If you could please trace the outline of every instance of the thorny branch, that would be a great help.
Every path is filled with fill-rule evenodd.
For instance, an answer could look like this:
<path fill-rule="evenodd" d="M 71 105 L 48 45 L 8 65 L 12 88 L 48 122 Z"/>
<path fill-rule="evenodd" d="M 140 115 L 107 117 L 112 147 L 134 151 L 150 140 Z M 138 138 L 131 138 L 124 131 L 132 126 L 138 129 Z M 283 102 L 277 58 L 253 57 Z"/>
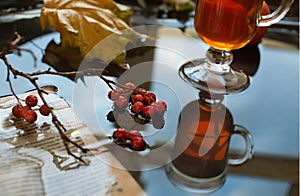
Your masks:
<path fill-rule="evenodd" d="M 74 71 L 62 72 L 53 71 L 49 68 L 48 70 L 43 71 L 39 71 L 28 74 L 30 76 L 36 76 L 48 74 L 49 75 L 69 76 L 73 76 L 75 75 L 79 77 L 82 76 L 97 76 L 101 79 L 112 89 L 114 89 L 112 85 L 112 84 L 118 86 L 124 86 L 120 84 L 119 84 L 112 80 L 110 80 L 106 78 L 101 74 L 106 71 L 102 69 L 90 69 L 78 71 Z"/>
<path fill-rule="evenodd" d="M 66 128 L 65 128 L 49 105 L 44 97 L 44 94 L 49 94 L 41 88 L 37 82 L 38 76 L 43 75 L 47 75 L 72 76 L 72 75 L 81 76 L 97 76 L 101 79 L 112 89 L 114 89 L 112 85 L 123 86 L 115 82 L 104 77 L 102 74 L 105 71 L 102 69 L 90 69 L 78 71 L 60 72 L 53 71 L 50 69 L 43 71 L 39 71 L 31 73 L 25 73 L 18 70 L 13 67 L 8 60 L 6 56 L 12 53 L 12 50 L 17 50 L 20 54 L 20 49 L 18 46 L 23 39 L 17 32 L 14 32 L 14 36 L 12 41 L 8 45 L 8 49 L 4 51 L 0 52 L 0 57 L 6 66 L 7 70 L 7 76 L 6 80 L 8 83 L 11 91 L 15 98 L 20 102 L 20 100 L 13 89 L 11 78 L 12 74 L 15 80 L 19 76 L 24 78 L 28 80 L 35 88 L 44 105 L 50 108 L 50 112 L 52 119 L 53 124 L 54 124 L 58 131 L 68 154 L 84 164 L 87 165 L 89 163 L 80 156 L 78 156 L 71 151 L 69 145 L 73 145 L 75 147 L 83 153 L 87 153 L 89 151 L 93 149 L 83 147 L 70 139 L 65 133 L 67 132 Z"/>

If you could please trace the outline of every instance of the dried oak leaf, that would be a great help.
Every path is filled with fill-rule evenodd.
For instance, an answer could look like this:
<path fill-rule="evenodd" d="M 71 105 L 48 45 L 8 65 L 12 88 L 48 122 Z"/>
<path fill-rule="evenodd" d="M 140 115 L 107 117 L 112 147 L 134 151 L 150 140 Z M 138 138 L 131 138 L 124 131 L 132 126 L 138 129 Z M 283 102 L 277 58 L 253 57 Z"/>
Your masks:
<path fill-rule="evenodd" d="M 101 59 L 105 62 L 109 62 L 124 51 L 125 47 L 128 42 L 136 42 L 143 36 L 131 29 L 128 23 L 132 13 L 126 6 L 118 4 L 111 0 L 44 0 L 44 5 L 41 11 L 40 21 L 43 29 L 50 26 L 60 33 L 62 47 L 68 48 L 73 47 L 78 48 L 82 57 L 85 57 L 88 53 L 91 58 L 97 57 Z M 110 35 L 116 36 L 112 39 L 110 39 L 99 47 L 94 48 L 95 45 L 102 41 Z M 92 48 L 94 50 L 90 52 Z"/>

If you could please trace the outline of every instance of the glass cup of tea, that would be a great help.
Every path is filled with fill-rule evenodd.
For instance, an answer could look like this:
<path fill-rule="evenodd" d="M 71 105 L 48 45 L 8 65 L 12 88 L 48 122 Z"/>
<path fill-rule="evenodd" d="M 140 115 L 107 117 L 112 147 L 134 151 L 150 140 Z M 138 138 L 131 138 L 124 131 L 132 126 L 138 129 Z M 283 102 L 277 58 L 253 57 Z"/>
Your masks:
<path fill-rule="evenodd" d="M 198 0 L 196 7 L 194 19 L 194 27 L 198 35 L 206 44 L 210 46 L 206 53 L 206 58 L 189 61 L 183 64 L 179 70 L 180 76 L 191 85 L 196 88 L 214 93 L 223 94 L 228 94 L 241 92 L 248 87 L 250 83 L 248 75 L 247 75 L 241 71 L 236 71 L 231 69 L 230 65 L 233 60 L 232 50 L 241 48 L 251 41 L 255 33 L 257 27 L 262 26 L 269 26 L 276 23 L 284 17 L 290 8 L 294 0 L 282 0 L 281 5 L 272 14 L 261 16 L 260 11 L 262 6 L 263 0 Z"/>
<path fill-rule="evenodd" d="M 177 188 L 188 192 L 197 193 L 209 193 L 219 189 L 225 182 L 227 165 L 238 165 L 243 163 L 252 157 L 253 153 L 253 139 L 251 133 L 247 131 L 244 127 L 238 125 L 234 125 L 232 116 L 230 112 L 222 103 L 223 95 L 214 95 L 214 98 L 201 95 L 200 99 L 189 103 L 182 110 L 174 146 L 171 153 L 171 161 L 166 167 L 166 173 L 169 179 Z M 239 135 L 244 139 L 245 143 L 244 151 L 236 157 L 229 157 L 228 151 L 232 135 Z"/>

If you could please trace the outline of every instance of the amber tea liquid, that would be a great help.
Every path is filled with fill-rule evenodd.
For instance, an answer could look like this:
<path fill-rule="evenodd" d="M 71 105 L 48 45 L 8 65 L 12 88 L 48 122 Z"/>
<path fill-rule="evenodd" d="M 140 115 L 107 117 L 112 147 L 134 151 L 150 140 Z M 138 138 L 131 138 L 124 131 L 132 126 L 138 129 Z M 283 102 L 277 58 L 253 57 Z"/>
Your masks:
<path fill-rule="evenodd" d="M 240 48 L 248 43 L 252 38 L 254 34 L 256 28 L 258 7 L 262 1 L 259 0 L 198 0 L 197 6 L 195 14 L 195 18 L 194 23 L 196 31 L 202 40 L 212 47 L 218 49 L 228 50 L 232 50 Z"/>
<path fill-rule="evenodd" d="M 198 100 L 187 105 L 181 113 L 185 116 L 183 122 L 181 122 L 176 138 L 174 152 L 177 157 L 173 159 L 172 164 L 173 162 L 174 167 L 182 173 L 195 178 L 208 178 L 217 176 L 223 173 L 227 164 L 227 155 L 230 138 L 233 128 L 233 121 L 230 112 L 221 104 L 214 108 L 207 107 L 204 105 L 198 104 Z M 195 116 L 200 117 L 195 120 Z M 199 106 L 199 110 L 195 109 Z"/>

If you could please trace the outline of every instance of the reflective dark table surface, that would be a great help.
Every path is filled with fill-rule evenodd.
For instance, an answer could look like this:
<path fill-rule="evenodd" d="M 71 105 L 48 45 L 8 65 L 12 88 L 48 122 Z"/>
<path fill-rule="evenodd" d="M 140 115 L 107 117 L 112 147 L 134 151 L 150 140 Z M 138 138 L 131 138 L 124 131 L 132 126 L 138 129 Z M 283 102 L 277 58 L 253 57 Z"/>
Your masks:
<path fill-rule="evenodd" d="M 241 68 L 251 76 L 251 86 L 243 92 L 238 94 L 226 96 L 223 102 L 233 114 L 234 122 L 247 128 L 252 134 L 254 138 L 255 152 L 254 157 L 243 165 L 238 167 L 229 167 L 226 183 L 221 189 L 210 195 L 272 195 L 276 196 L 293 195 L 299 195 L 299 171 L 298 167 L 299 159 L 299 49 L 297 45 L 266 38 L 256 47 L 245 48 L 235 52 L 236 59 L 234 63 L 236 68 Z M 150 56 L 152 64 L 159 64 L 151 69 L 151 74 L 145 72 L 146 76 L 170 86 L 175 94 L 181 94 L 184 88 L 196 96 L 185 97 L 181 104 L 183 106 L 197 97 L 197 91 L 186 84 L 179 78 L 177 71 L 181 63 L 188 59 L 198 58 L 206 46 L 199 40 L 192 29 L 187 29 L 185 33 L 175 28 L 171 28 L 160 26 L 156 32 L 162 38 L 156 41 Z M 23 52 L 21 57 L 13 54 L 8 57 L 11 63 L 23 71 L 30 72 L 38 70 L 45 70 L 51 66 L 41 61 L 43 54 L 39 48 L 45 49 L 51 40 L 59 41 L 59 34 L 55 32 L 48 32 L 42 36 L 38 20 L 34 19 L 30 21 L 26 20 L 15 23 L 20 32 L 31 41 L 26 42 L 20 47 L 32 50 L 38 58 L 37 67 L 33 67 L 34 61 L 30 53 Z M 141 185 L 148 195 L 194 195 L 177 189 L 167 180 L 163 165 L 148 170 L 140 171 L 132 171 L 132 174 Z M 74 90 L 74 80 L 58 76 L 44 76 L 39 79 L 39 85 L 54 85 L 58 87 L 60 95 L 66 99 L 75 109 L 81 119 L 93 129 L 97 126 L 89 114 L 88 107 L 88 101 L 79 107 L 75 105 Z M 5 66 L 0 66 L 0 76 L 1 96 L 11 94 L 8 85 L 5 81 L 6 71 Z M 10 36 L 12 24 L 0 24 L 1 38 L 2 47 Z M 33 88 L 30 84 L 17 79 L 14 83 L 16 93 L 20 93 Z M 165 80 L 159 79 L 165 77 L 159 73 L 161 64 L 165 65 L 171 69 Z M 145 58 L 149 61 L 149 56 L 133 56 L 129 60 L 131 66 Z M 100 95 L 103 104 L 109 103 L 105 97 L 105 89 L 104 95 Z M 174 115 L 179 113 L 181 108 L 176 108 Z M 232 145 L 232 149 L 239 145 L 238 141 Z M 104 115 L 107 110 L 100 105 L 100 109 L 104 108 L 105 112 L 96 115 Z M 87 79 L 85 84 L 93 83 Z M 177 84 L 178 88 L 172 87 Z"/>

